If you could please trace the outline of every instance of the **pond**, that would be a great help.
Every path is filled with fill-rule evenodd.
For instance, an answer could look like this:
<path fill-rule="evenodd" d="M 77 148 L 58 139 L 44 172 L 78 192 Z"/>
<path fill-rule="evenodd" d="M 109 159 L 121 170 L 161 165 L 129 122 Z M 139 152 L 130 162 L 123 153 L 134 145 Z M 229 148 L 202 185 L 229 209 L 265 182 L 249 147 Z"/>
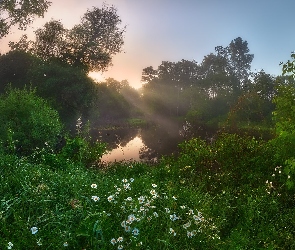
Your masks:
<path fill-rule="evenodd" d="M 161 156 L 166 155 L 177 154 L 178 150 L 178 144 L 181 143 L 185 139 L 178 127 L 175 127 L 174 130 L 165 128 L 158 126 L 148 126 L 138 129 L 131 128 L 109 129 L 97 129 L 94 137 L 108 144 L 108 153 L 102 156 L 101 161 L 106 163 L 120 161 L 157 161 Z"/>

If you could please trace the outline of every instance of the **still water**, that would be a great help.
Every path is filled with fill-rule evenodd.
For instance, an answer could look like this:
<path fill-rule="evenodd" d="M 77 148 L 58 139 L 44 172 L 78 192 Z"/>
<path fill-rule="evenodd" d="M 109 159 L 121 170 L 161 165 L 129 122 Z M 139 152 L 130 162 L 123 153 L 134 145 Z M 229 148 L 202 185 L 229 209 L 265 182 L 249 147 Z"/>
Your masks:
<path fill-rule="evenodd" d="M 138 129 L 123 129 L 101 130 L 97 129 L 95 137 L 108 144 L 108 153 L 102 156 L 101 161 L 106 163 L 120 161 L 155 161 L 160 158 L 164 155 L 176 154 L 178 150 L 178 144 L 184 140 L 184 138 L 179 132 L 178 128 L 173 130 L 169 129 L 169 130 L 160 127 L 154 126 Z"/>
<path fill-rule="evenodd" d="M 145 146 L 145 145 L 140 136 L 136 136 L 136 137 L 130 140 L 125 146 L 120 145 L 119 144 L 117 148 L 113 149 L 106 154 L 102 156 L 101 161 L 104 162 L 126 161 L 140 161 L 140 152 L 144 150 Z"/>

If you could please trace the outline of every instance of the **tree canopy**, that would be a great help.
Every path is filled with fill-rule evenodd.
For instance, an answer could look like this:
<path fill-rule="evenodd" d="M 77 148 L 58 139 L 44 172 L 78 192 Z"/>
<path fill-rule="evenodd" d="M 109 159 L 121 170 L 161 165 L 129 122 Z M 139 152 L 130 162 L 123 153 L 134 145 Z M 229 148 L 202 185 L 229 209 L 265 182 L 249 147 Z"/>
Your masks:
<path fill-rule="evenodd" d="M 0 0 L 0 38 L 1 38 L 8 34 L 11 27 L 18 24 L 20 30 L 25 30 L 28 25 L 34 20 L 34 17 L 42 17 L 47 10 L 51 3 L 50 1 L 42 0 L 24 0 L 20 1 L 10 0 Z"/>
<path fill-rule="evenodd" d="M 46 23 L 43 28 L 40 28 L 35 31 L 35 41 L 28 41 L 26 36 L 23 36 L 18 43 L 10 43 L 11 49 L 23 50 L 28 51 L 45 61 L 52 60 L 61 62 L 82 69 L 86 72 L 95 71 L 102 71 L 112 64 L 112 57 L 117 53 L 121 52 L 124 40 L 125 27 L 120 27 L 122 21 L 117 14 L 117 10 L 114 6 L 109 7 L 105 5 L 101 8 L 94 7 L 86 12 L 81 19 L 81 22 L 70 29 L 66 29 L 60 21 L 56 20 L 52 20 Z"/>

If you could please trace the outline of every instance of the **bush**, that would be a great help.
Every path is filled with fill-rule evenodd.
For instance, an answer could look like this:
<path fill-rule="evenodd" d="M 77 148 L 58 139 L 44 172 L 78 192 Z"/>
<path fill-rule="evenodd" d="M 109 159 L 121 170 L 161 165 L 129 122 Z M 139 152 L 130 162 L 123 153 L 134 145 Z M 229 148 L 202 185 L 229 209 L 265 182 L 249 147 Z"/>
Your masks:
<path fill-rule="evenodd" d="M 46 145 L 53 146 L 57 143 L 58 137 L 62 132 L 62 124 L 60 121 L 58 113 L 54 110 L 41 98 L 36 95 L 34 90 L 24 88 L 23 90 L 13 89 L 9 89 L 6 94 L 0 97 L 0 120 L 1 124 L 0 131 L 0 139 L 4 144 L 4 146 L 9 150 L 9 154 L 14 152 L 20 155 L 26 155 L 31 154 L 36 147 L 42 148 Z"/>

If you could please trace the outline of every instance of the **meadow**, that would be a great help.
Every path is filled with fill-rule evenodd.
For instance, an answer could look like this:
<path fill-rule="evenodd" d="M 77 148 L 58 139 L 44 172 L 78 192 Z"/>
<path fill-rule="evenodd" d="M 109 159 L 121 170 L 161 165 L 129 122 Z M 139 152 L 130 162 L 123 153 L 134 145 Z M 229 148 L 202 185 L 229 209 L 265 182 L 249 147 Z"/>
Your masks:
<path fill-rule="evenodd" d="M 82 146 L 69 158 L 69 148 L 73 148 L 73 142 L 82 141 L 82 137 L 78 136 L 69 141 L 62 151 L 56 153 L 48 146 L 35 151 L 31 156 L 20 157 L 15 154 L 1 153 L 1 208 L 0 241 L 1 249 L 180 249 L 294 249 L 294 195 L 286 183 L 291 177 L 282 166 L 275 164 L 277 160 L 274 153 L 276 146 L 274 142 L 264 142 L 229 134 L 223 134 L 211 145 L 197 138 L 181 144 L 181 155 L 177 158 L 165 157 L 153 165 L 139 162 L 117 163 L 104 166 L 97 162 L 89 166 L 89 158 L 82 157 Z"/>

